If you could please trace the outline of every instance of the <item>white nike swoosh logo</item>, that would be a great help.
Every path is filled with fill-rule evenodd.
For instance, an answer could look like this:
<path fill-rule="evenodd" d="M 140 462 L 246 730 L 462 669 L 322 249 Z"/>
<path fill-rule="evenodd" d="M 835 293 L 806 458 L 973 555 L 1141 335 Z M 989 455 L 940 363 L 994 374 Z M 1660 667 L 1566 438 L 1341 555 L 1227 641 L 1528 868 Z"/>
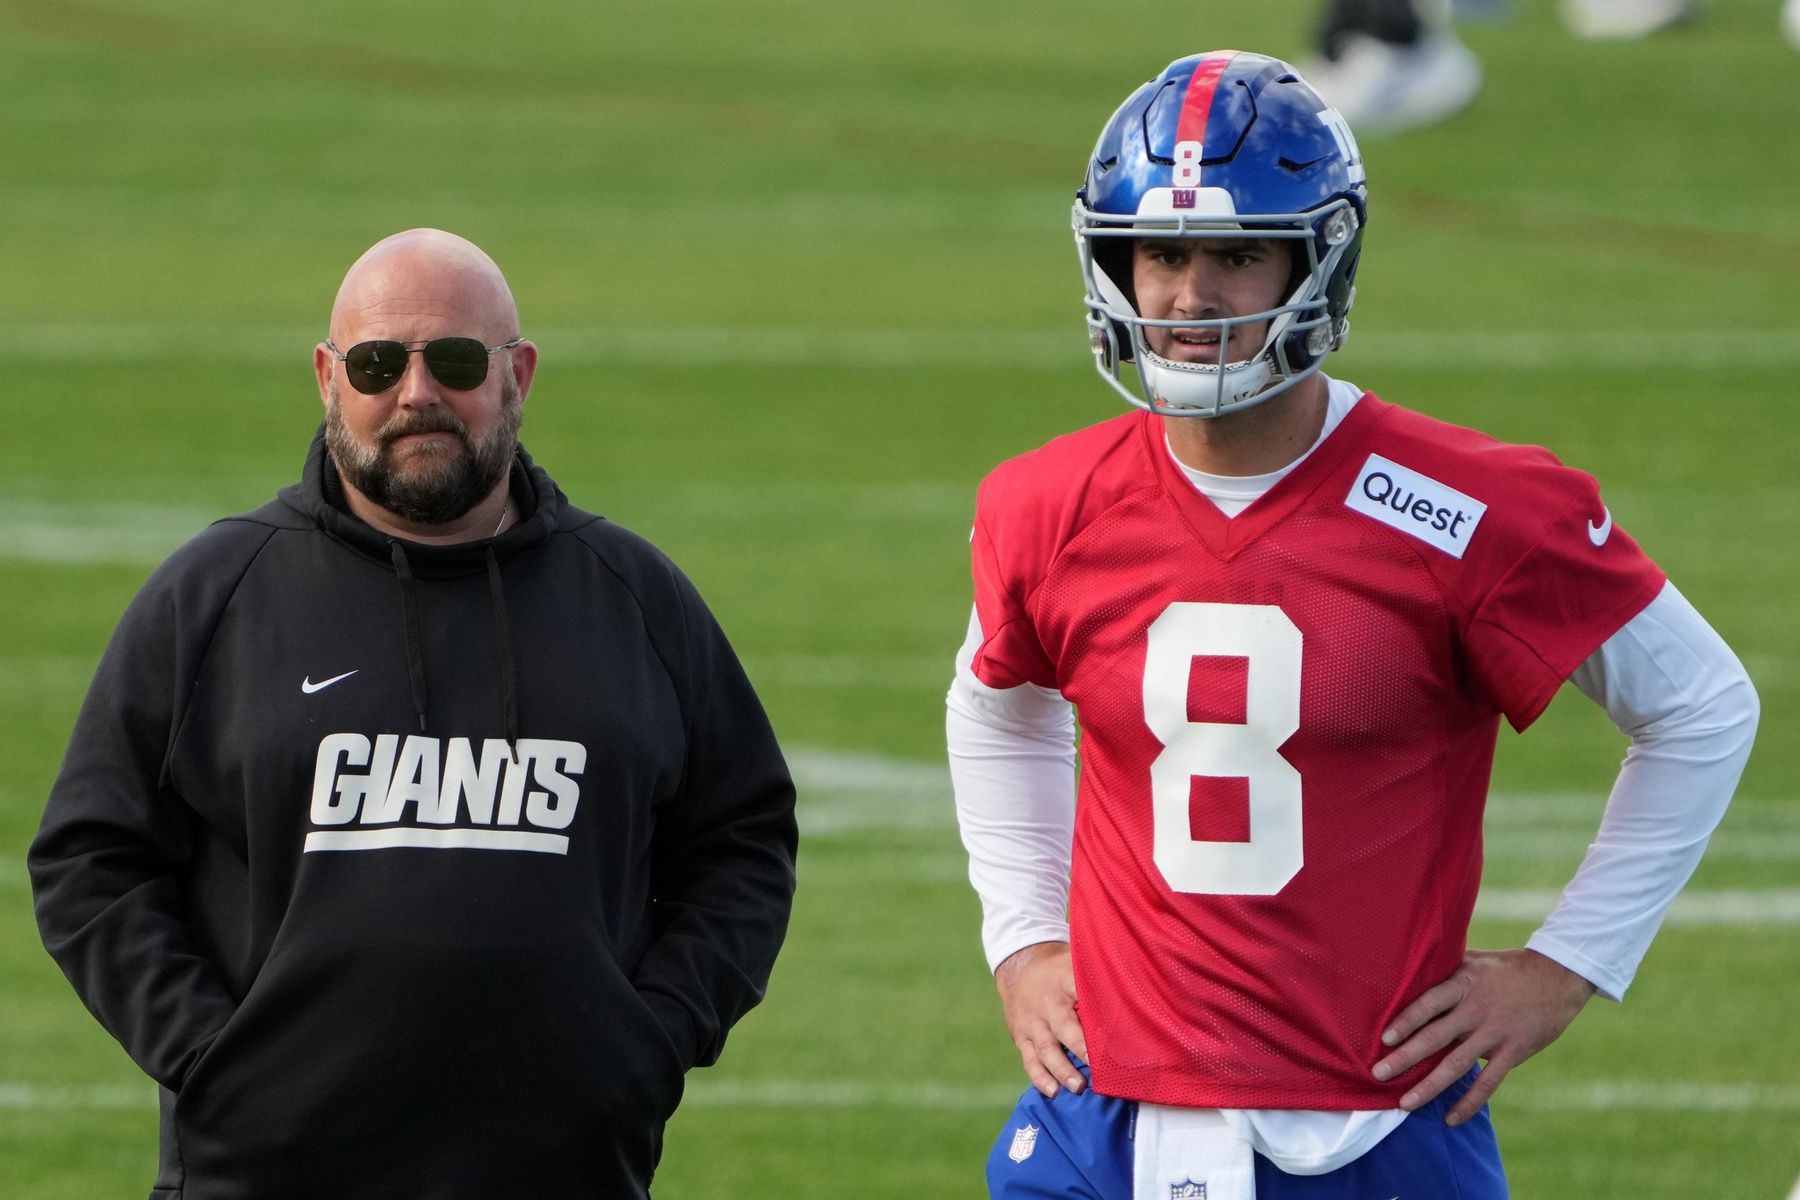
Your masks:
<path fill-rule="evenodd" d="M 1596 547 L 1601 547 L 1607 540 L 1613 527 L 1613 521 L 1609 508 L 1603 508 L 1604 522 L 1596 526 L 1592 521 L 1588 522 L 1588 536 L 1592 544 Z"/>
<path fill-rule="evenodd" d="M 310 676 L 304 677 L 300 688 L 304 694 L 310 695 L 318 692 L 357 673 L 356 669 L 316 683 L 310 681 Z"/>

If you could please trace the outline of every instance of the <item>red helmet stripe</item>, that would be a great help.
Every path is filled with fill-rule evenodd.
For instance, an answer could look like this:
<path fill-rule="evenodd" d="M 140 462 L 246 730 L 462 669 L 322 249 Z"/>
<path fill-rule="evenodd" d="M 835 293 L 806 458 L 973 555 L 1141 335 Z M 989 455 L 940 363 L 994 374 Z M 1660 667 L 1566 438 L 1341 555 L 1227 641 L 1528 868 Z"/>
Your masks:
<path fill-rule="evenodd" d="M 1177 142 L 1194 141 L 1204 145 L 1206 127 L 1213 99 L 1220 79 L 1238 52 L 1233 50 L 1212 53 L 1204 57 L 1196 66 L 1184 98 L 1178 121 Z"/>

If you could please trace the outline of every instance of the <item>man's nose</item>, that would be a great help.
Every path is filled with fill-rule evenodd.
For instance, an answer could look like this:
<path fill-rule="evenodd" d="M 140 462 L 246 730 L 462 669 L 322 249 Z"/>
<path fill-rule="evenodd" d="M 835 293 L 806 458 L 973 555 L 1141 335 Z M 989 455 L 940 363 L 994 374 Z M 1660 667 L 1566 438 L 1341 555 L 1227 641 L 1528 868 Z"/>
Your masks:
<path fill-rule="evenodd" d="M 1217 265 L 1205 256 L 1197 256 L 1182 273 L 1178 282 L 1176 307 L 1185 315 L 1196 316 L 1217 311 L 1220 306 L 1222 274 Z"/>
<path fill-rule="evenodd" d="M 414 408 L 426 407 L 440 403 L 442 398 L 439 386 L 425 362 L 422 350 L 407 353 L 407 362 L 396 388 L 396 401 L 403 406 Z"/>

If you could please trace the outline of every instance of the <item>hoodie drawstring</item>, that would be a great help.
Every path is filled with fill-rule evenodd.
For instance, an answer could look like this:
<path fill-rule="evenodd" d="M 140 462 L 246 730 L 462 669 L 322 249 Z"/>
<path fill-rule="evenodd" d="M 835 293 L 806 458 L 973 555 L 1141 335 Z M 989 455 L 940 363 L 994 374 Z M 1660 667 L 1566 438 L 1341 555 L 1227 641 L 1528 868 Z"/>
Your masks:
<path fill-rule="evenodd" d="M 516 665 L 504 592 L 497 556 L 491 543 L 485 549 L 490 596 L 495 615 L 500 666 L 503 725 L 505 736 L 513 762 L 518 761 L 516 744 L 519 736 L 518 703 L 516 681 Z"/>
<path fill-rule="evenodd" d="M 428 695 L 417 607 L 415 596 L 416 585 L 405 553 L 399 541 L 389 541 L 391 558 L 399 580 L 402 598 L 411 691 L 421 734 L 427 731 L 426 717 Z"/>
<path fill-rule="evenodd" d="M 503 731 L 512 762 L 518 762 L 517 742 L 520 737 L 516 658 L 498 559 L 491 544 L 485 550 L 489 593 L 494 615 L 499 660 Z M 401 542 L 389 541 L 391 560 L 400 584 L 403 606 L 407 654 L 412 696 L 421 734 L 427 730 L 428 693 L 416 592 L 416 581 Z"/>

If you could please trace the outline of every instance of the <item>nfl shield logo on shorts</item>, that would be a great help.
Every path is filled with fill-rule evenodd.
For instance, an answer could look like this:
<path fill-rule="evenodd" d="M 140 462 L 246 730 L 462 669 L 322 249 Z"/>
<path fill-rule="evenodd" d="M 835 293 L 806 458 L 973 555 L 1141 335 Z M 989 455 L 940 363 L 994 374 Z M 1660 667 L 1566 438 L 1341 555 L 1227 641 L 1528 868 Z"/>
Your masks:
<path fill-rule="evenodd" d="M 1008 1156 L 1014 1163 L 1022 1163 L 1032 1155 L 1040 1131 L 1037 1126 L 1029 1124 L 1017 1129 L 1014 1134 Z"/>
<path fill-rule="evenodd" d="M 1206 1200 L 1207 1188 L 1204 1182 L 1195 1182 L 1190 1179 L 1170 1186 L 1170 1200 Z"/>

